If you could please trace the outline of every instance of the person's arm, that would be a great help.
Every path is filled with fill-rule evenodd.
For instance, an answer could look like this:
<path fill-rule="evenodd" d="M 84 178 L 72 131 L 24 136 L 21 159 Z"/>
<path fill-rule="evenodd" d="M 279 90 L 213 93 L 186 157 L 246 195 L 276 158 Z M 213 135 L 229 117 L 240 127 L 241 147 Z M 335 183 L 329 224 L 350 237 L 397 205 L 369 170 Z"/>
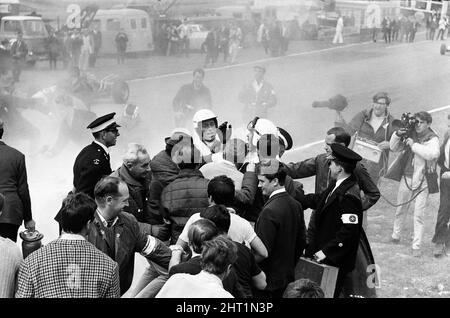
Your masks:
<path fill-rule="evenodd" d="M 266 258 L 268 257 L 268 252 L 266 247 L 260 238 L 256 235 L 254 239 L 250 242 L 251 249 L 254 255 L 256 262 L 260 262 Z"/>
<path fill-rule="evenodd" d="M 188 243 L 183 240 L 179 238 L 178 239 L 175 245 L 176 247 L 172 248 L 172 253 L 168 268 L 170 269 L 172 267 L 180 263 L 181 263 L 183 254 L 187 250 L 188 246 Z"/>
<path fill-rule="evenodd" d="M 30 230 L 34 230 L 35 225 L 32 218 L 31 203 L 28 185 L 27 180 L 27 173 L 26 169 L 25 158 L 23 154 L 18 162 L 17 175 L 19 176 L 18 181 L 18 194 L 22 203 L 23 207 L 23 214 L 24 224 L 26 228 Z"/>
<path fill-rule="evenodd" d="M 253 169 L 254 164 L 249 164 L 243 178 L 241 189 L 235 191 L 234 205 L 238 207 L 243 207 L 250 206 L 253 204 L 255 197 L 258 185 L 258 181 L 257 176 L 255 172 L 249 170 Z"/>
<path fill-rule="evenodd" d="M 354 171 L 354 175 L 358 181 L 359 188 L 363 191 L 364 195 L 362 199 L 362 203 L 363 211 L 367 210 L 376 203 L 379 199 L 381 195 L 379 189 L 370 176 L 370 175 L 366 168 L 362 164 L 358 163 Z"/>
<path fill-rule="evenodd" d="M 402 141 L 400 136 L 396 132 L 392 134 L 390 141 L 390 150 L 394 152 L 396 152 L 400 151 L 404 149 L 404 144 Z"/>
<path fill-rule="evenodd" d="M 439 143 L 439 139 L 437 137 L 433 137 L 427 142 L 423 144 L 421 144 L 416 142 L 411 145 L 411 149 L 414 153 L 423 158 L 426 160 L 433 160 L 438 158 L 440 153 Z"/>
<path fill-rule="evenodd" d="M 113 274 L 111 278 L 110 284 L 105 295 L 105 298 L 120 298 L 120 289 L 119 270 L 118 265 L 115 261 L 115 265 L 112 274 Z"/>
<path fill-rule="evenodd" d="M 309 177 L 316 175 L 317 168 L 316 163 L 316 157 L 314 157 L 295 163 L 292 162 L 288 163 L 283 163 L 283 165 L 286 171 L 287 175 L 294 179 L 297 179 Z"/>
<path fill-rule="evenodd" d="M 267 250 L 268 255 L 271 255 L 276 241 L 278 224 L 276 222 L 271 216 L 272 211 L 264 211 L 264 209 L 261 213 L 255 226 L 255 231 L 257 235 L 260 239 Z M 255 258 L 258 262 L 258 259 L 255 255 Z"/>
<path fill-rule="evenodd" d="M 265 273 L 262 270 L 260 273 L 252 277 L 252 284 L 256 289 L 260 290 L 264 290 L 266 287 L 267 286 L 266 277 Z"/>

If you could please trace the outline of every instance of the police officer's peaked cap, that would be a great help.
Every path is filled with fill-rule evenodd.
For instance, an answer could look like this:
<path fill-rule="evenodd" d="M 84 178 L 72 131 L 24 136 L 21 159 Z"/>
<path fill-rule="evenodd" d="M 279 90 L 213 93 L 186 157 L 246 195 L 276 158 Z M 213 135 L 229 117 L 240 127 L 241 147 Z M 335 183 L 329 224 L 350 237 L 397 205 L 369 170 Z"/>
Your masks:
<path fill-rule="evenodd" d="M 280 127 L 277 127 L 279 131 L 279 137 L 280 139 L 283 143 L 285 147 L 285 150 L 289 150 L 291 149 L 293 145 L 293 141 L 291 136 L 287 131 Z"/>
<path fill-rule="evenodd" d="M 103 130 L 118 127 L 122 127 L 116 123 L 114 117 L 116 113 L 114 112 L 100 117 L 96 119 L 86 127 L 91 130 L 92 134 Z"/>
<path fill-rule="evenodd" d="M 340 144 L 334 143 L 331 145 L 332 153 L 332 159 L 334 159 L 338 161 L 356 165 L 358 161 L 362 160 L 362 157 L 358 154 L 352 150 Z"/>

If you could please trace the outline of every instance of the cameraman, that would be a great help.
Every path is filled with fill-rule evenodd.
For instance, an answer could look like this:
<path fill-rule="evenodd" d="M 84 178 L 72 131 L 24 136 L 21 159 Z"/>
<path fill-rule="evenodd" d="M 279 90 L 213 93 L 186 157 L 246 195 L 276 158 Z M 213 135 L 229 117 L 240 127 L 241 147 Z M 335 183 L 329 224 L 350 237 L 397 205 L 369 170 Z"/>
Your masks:
<path fill-rule="evenodd" d="M 370 109 L 366 109 L 356 114 L 347 125 L 342 118 L 339 124 L 351 135 L 357 133 L 357 137 L 367 140 L 370 143 L 374 143 L 379 149 L 383 151 L 380 161 L 377 163 L 364 159 L 361 162 L 367 169 L 374 183 L 378 185 L 379 178 L 385 173 L 388 165 L 389 153 L 389 141 L 394 131 L 391 127 L 391 124 L 394 119 L 389 112 L 389 107 L 391 100 L 386 92 L 377 92 L 372 98 L 372 105 Z"/>
<path fill-rule="evenodd" d="M 423 237 L 424 225 L 424 214 L 427 203 L 428 194 L 436 192 L 437 181 L 427 177 L 431 173 L 435 173 L 436 163 L 440 153 L 438 136 L 430 127 L 432 120 L 431 116 L 428 112 L 422 111 L 414 114 L 415 122 L 415 128 L 411 131 L 406 128 L 402 128 L 392 135 L 390 142 L 390 149 L 395 152 L 402 152 L 391 166 L 388 176 L 392 174 L 392 179 L 396 175 L 397 179 L 400 183 L 397 198 L 398 206 L 396 210 L 393 232 L 391 238 L 391 243 L 399 243 L 401 231 L 404 225 L 407 213 L 411 204 L 414 204 L 414 236 L 412 246 L 412 253 L 414 257 L 421 257 L 421 245 Z"/>

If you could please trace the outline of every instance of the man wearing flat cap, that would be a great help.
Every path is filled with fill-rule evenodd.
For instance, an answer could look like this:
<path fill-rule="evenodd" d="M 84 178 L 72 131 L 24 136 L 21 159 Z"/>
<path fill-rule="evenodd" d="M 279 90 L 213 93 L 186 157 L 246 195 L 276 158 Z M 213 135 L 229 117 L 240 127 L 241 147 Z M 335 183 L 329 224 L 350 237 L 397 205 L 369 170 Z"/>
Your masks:
<path fill-rule="evenodd" d="M 98 118 L 91 123 L 87 127 L 93 135 L 95 139 L 91 144 L 87 146 L 80 152 L 75 161 L 73 169 L 74 177 L 73 184 L 76 192 L 83 192 L 94 198 L 94 187 L 101 177 L 112 173 L 108 148 L 114 146 L 119 135 L 118 127 L 120 127 L 114 119 L 115 113 L 111 113 Z"/>
<path fill-rule="evenodd" d="M 311 240 L 304 254 L 308 257 L 313 258 L 317 261 L 339 268 L 334 297 L 339 297 L 345 281 L 349 279 L 349 274 L 355 267 L 355 262 L 362 229 L 362 205 L 358 183 L 353 173 L 357 163 L 362 159 L 357 153 L 342 145 L 335 143 L 331 145 L 332 152 L 331 156 L 330 171 L 333 180 L 325 191 L 321 193 L 305 195 L 301 202 L 304 208 L 311 208 L 316 210 L 315 220 L 315 226 L 312 230 Z"/>
<path fill-rule="evenodd" d="M 247 122 L 249 118 L 253 118 L 256 116 L 264 118 L 267 118 L 267 112 L 269 108 L 276 106 L 277 102 L 276 94 L 272 85 L 264 79 L 264 76 L 266 71 L 264 66 L 254 66 L 254 79 L 251 83 L 244 86 L 238 97 L 240 102 L 244 104 L 243 115 Z"/>

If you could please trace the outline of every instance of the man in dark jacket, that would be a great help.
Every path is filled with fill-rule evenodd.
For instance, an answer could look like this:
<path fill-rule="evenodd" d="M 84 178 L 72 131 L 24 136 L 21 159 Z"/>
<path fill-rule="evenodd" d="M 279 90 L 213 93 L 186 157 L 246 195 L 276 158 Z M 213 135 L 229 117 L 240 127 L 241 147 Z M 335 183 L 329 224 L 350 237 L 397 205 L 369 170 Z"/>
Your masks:
<path fill-rule="evenodd" d="M 120 136 L 117 128 L 120 127 L 114 120 L 115 113 L 111 113 L 98 118 L 90 124 L 87 128 L 90 129 L 95 139 L 92 143 L 84 148 L 78 155 L 75 161 L 73 169 L 74 177 L 73 184 L 76 192 L 84 192 L 94 198 L 94 190 L 95 184 L 99 181 L 102 176 L 111 174 L 110 159 L 108 148 L 114 146 L 116 143 L 117 137 Z"/>
<path fill-rule="evenodd" d="M 28 48 L 26 44 L 23 40 L 23 35 L 22 31 L 18 31 L 17 33 L 17 37 L 16 41 L 12 44 L 10 52 L 13 59 L 13 71 L 12 69 L 13 76 L 15 81 L 18 82 L 20 77 L 21 71 L 26 57 L 28 53 Z"/>
<path fill-rule="evenodd" d="M 443 142 L 440 148 L 440 154 L 437 163 L 441 169 L 440 170 L 440 200 L 439 207 L 435 229 L 435 233 L 432 240 L 435 245 L 433 253 L 435 257 L 440 257 L 446 254 L 446 250 L 450 245 L 450 232 L 448 224 L 450 217 L 450 115 L 448 115 L 447 126 L 447 130 L 444 136 Z"/>
<path fill-rule="evenodd" d="M 202 158 L 199 150 L 193 145 L 192 140 L 187 140 L 178 143 L 172 152 L 172 160 L 180 167 L 180 172 L 174 181 L 164 188 L 161 197 L 161 204 L 163 208 L 164 218 L 171 222 L 171 243 L 175 244 L 189 217 L 195 213 L 201 213 L 209 204 L 207 188 L 209 180 L 205 179 L 203 175 L 198 169 L 200 163 L 202 163 Z M 255 196 L 257 184 L 255 173 L 250 170 L 245 174 L 241 190 L 236 192 L 235 197 L 235 204 L 238 206 L 247 206 L 252 204 Z"/>
<path fill-rule="evenodd" d="M 150 166 L 150 158 L 146 149 L 140 144 L 132 143 L 128 145 L 128 149 L 123 159 L 123 165 L 110 175 L 119 178 L 127 184 L 130 196 L 128 202 L 128 206 L 124 207 L 124 211 L 129 213 L 135 216 L 139 224 L 140 229 L 145 233 L 156 237 L 164 241 L 167 240 L 168 232 L 164 223 L 160 224 L 152 224 L 152 218 L 149 211 L 150 199 L 150 183 L 151 179 Z"/>
<path fill-rule="evenodd" d="M 195 112 L 200 109 L 207 108 L 212 109 L 212 102 L 210 90 L 203 83 L 205 73 L 203 69 L 198 68 L 193 71 L 193 79 L 192 83 L 186 84 L 180 88 L 175 97 L 172 104 L 175 115 L 175 123 L 177 127 L 182 127 L 191 128 L 192 122 L 192 118 Z"/>
<path fill-rule="evenodd" d="M 119 32 L 117 34 L 115 38 L 115 40 L 117 51 L 117 60 L 118 64 L 124 64 L 126 51 L 127 47 L 128 38 L 122 27 Z"/>
<path fill-rule="evenodd" d="M 327 135 L 325 139 L 325 147 L 326 153 L 320 154 L 318 156 L 296 163 L 290 163 L 285 165 L 288 175 L 294 179 L 316 176 L 315 183 L 315 193 L 321 193 L 327 188 L 330 182 L 330 172 L 329 165 L 330 161 L 327 157 L 331 154 L 331 144 L 338 143 L 347 147 L 349 146 L 351 138 L 349 134 L 341 127 L 334 127 L 327 131 Z M 365 211 L 375 204 L 381 196 L 378 188 L 363 165 L 357 162 L 354 172 L 353 172 L 360 188 L 364 194 L 362 201 L 363 210 Z M 315 224 L 312 221 L 314 217 L 314 212 L 312 213 L 308 229 Z"/>
<path fill-rule="evenodd" d="M 321 193 L 327 189 L 331 181 L 330 174 L 330 159 L 327 157 L 331 155 L 331 145 L 335 143 L 348 147 L 351 139 L 350 135 L 341 127 L 334 127 L 328 131 L 325 140 L 325 153 L 298 163 L 290 163 L 285 166 L 287 171 L 288 175 L 295 179 L 308 177 L 316 175 L 315 188 L 315 193 Z M 375 288 L 369 288 L 366 282 L 367 270 L 367 266 L 375 263 L 367 238 L 364 233 L 361 238 L 357 254 L 356 267 L 352 274 L 352 281 L 346 284 L 344 290 L 346 294 L 357 294 L 366 297 L 375 297 L 376 293 Z M 353 171 L 353 175 L 357 181 L 359 188 L 364 194 L 362 201 L 362 206 L 364 212 L 375 204 L 381 196 L 378 188 L 363 165 L 358 161 Z M 312 235 L 315 225 L 315 211 L 313 210 L 308 224 L 307 237 L 308 242 L 312 239 Z M 295 192 L 297 201 L 299 194 L 303 193 L 302 188 Z M 362 221 L 364 229 L 364 215 Z"/>
<path fill-rule="evenodd" d="M 355 267 L 355 263 L 362 227 L 362 203 L 360 197 L 360 190 L 353 174 L 357 162 L 363 159 L 356 153 L 341 144 L 332 144 L 332 157 L 330 167 L 330 175 L 333 180 L 324 192 L 313 194 L 309 194 L 301 201 L 304 208 L 312 208 L 316 210 L 315 225 L 311 234 L 311 239 L 305 252 L 306 257 L 313 257 L 317 261 L 339 268 L 334 297 L 339 297 L 342 288 L 346 279 L 349 279 L 348 275 Z"/>
<path fill-rule="evenodd" d="M 123 212 L 123 208 L 127 206 L 129 195 L 128 186 L 118 178 L 107 176 L 99 181 L 95 187 L 95 199 L 97 206 L 97 210 L 95 214 L 95 218 L 89 228 L 88 237 L 88 241 L 93 244 L 100 250 L 116 261 L 119 265 L 120 290 L 122 295 L 129 289 L 133 280 L 135 253 L 141 253 L 149 262 L 153 262 L 167 270 L 171 256 L 171 252 L 170 248 L 153 236 L 144 234 L 139 230 L 139 226 L 135 217 L 129 213 Z"/>
<path fill-rule="evenodd" d="M 272 159 L 259 165 L 258 170 L 258 178 L 264 195 L 269 197 L 262 210 L 256 223 L 255 228 L 257 234 L 261 239 L 268 251 L 268 257 L 260 262 L 261 269 L 265 272 L 267 279 L 267 285 L 265 290 L 260 297 L 281 298 L 284 291 L 288 284 L 294 280 L 294 274 L 295 266 L 306 245 L 306 231 L 302 206 L 287 193 L 284 187 L 286 175 L 282 165 L 276 160 Z"/>
<path fill-rule="evenodd" d="M 3 212 L 0 216 L 0 236 L 10 239 L 16 243 L 18 230 L 23 221 L 26 229 L 30 230 L 34 230 L 35 226 L 35 222 L 32 218 L 31 205 L 27 179 L 27 173 L 25 163 L 25 156 L 17 150 L 7 145 L 1 140 L 4 132 L 3 122 L 0 117 L 0 191 L 5 197 Z"/>

